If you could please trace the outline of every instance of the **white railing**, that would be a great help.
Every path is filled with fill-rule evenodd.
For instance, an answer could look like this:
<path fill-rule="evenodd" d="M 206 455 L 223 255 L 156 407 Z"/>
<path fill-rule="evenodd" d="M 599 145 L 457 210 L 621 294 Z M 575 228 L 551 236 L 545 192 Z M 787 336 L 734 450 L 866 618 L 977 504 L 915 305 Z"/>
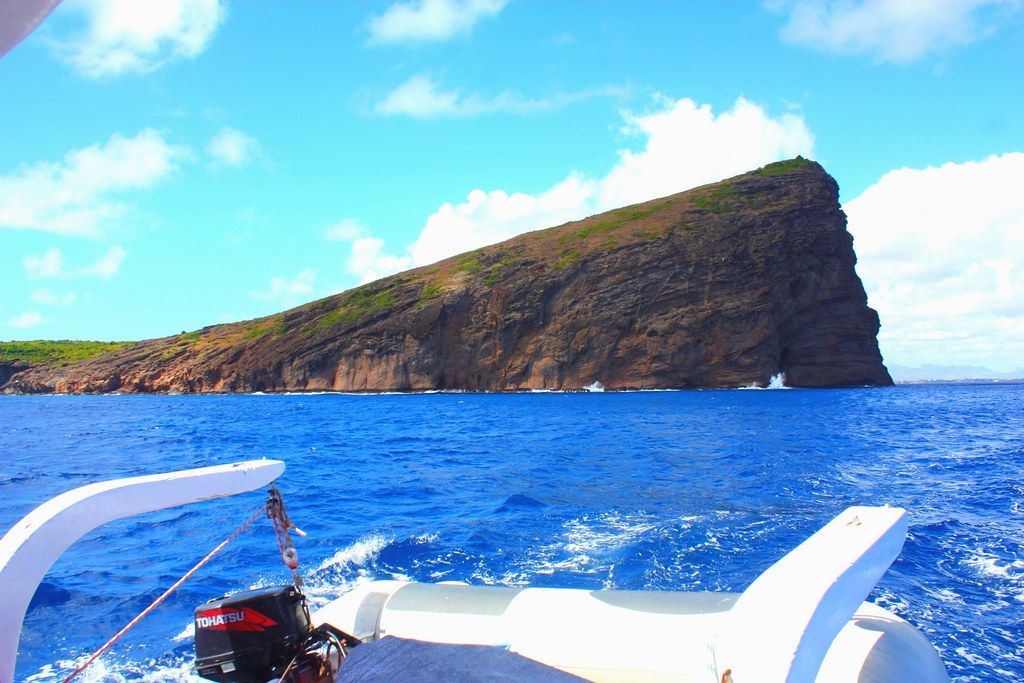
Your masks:
<path fill-rule="evenodd" d="M 907 531 L 907 513 L 901 508 L 856 506 L 847 509 L 760 575 L 741 595 L 730 611 L 725 632 L 718 637 L 715 652 L 720 677 L 727 668 L 734 683 L 755 683 L 761 681 L 804 683 L 814 681 L 823 660 L 837 634 L 849 621 L 902 550 Z"/>
<path fill-rule="evenodd" d="M 13 682 L 18 647 L 25 611 L 39 584 L 55 560 L 69 547 L 86 533 L 108 522 L 153 511 L 246 492 L 265 486 L 283 473 L 285 464 L 277 460 L 256 460 L 231 464 L 107 481 L 76 488 L 43 503 L 12 527 L 0 541 L 0 683 Z"/>

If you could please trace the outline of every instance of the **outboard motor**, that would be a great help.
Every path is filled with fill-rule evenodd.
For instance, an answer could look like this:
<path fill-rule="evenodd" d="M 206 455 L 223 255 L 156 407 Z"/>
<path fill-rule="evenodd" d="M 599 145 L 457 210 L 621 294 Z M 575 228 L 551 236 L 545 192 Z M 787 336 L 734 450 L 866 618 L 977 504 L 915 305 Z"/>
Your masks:
<path fill-rule="evenodd" d="M 197 673 L 204 678 L 221 682 L 241 683 L 262 682 L 278 677 L 304 647 L 311 631 L 310 615 L 305 598 L 293 584 L 249 590 L 209 601 L 195 610 L 195 644 Z"/>
<path fill-rule="evenodd" d="M 266 506 L 267 516 L 271 519 L 282 559 L 293 575 L 293 584 L 249 590 L 211 600 L 195 609 L 195 633 L 196 669 L 199 676 L 222 683 L 259 683 L 279 679 L 281 683 L 331 683 L 349 650 L 359 644 L 360 640 L 325 624 L 313 629 L 298 569 L 298 555 L 288 530 L 304 535 L 289 519 L 279 491 L 272 486 Z"/>

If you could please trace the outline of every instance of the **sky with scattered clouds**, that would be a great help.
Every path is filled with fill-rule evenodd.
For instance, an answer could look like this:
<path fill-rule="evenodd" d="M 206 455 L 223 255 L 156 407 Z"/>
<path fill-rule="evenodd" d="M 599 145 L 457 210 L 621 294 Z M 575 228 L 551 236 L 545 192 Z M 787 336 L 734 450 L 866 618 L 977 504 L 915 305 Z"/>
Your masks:
<path fill-rule="evenodd" d="M 37 31 L 0 60 L 0 339 L 66 338 L 141 339 L 264 315 L 514 235 L 675 192 L 799 154 L 819 160 L 838 181 L 869 302 L 880 312 L 882 355 L 892 365 L 983 365 L 1002 372 L 1024 367 L 1024 8 L 1023 0 L 777 0 L 713 3 L 498 0 L 379 0 L 361 3 L 244 3 L 221 0 L 65 0 Z"/>

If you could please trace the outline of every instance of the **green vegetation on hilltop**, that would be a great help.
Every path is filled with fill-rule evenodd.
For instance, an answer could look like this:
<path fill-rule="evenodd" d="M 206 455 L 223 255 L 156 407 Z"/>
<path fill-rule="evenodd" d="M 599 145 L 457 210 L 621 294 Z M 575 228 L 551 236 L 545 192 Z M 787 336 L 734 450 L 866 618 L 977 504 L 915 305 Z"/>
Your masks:
<path fill-rule="evenodd" d="M 65 366 L 84 361 L 103 354 L 122 350 L 133 346 L 136 342 L 107 342 L 60 340 L 56 341 L 38 340 L 36 341 L 22 341 L 0 342 L 0 361 L 12 362 L 20 361 L 36 365 L 52 365 Z"/>
<path fill-rule="evenodd" d="M 638 221 L 653 215 L 672 205 L 672 201 L 665 201 L 650 207 L 629 207 L 612 212 L 609 218 L 584 227 L 572 233 L 566 234 L 559 238 L 559 244 L 564 247 L 572 238 L 583 239 L 595 234 L 610 232 L 629 222 Z"/>
<path fill-rule="evenodd" d="M 251 326 L 245 331 L 244 338 L 248 340 L 252 340 L 259 339 L 271 334 L 278 335 L 284 334 L 288 331 L 288 327 L 282 318 L 277 320 L 271 320 L 261 324 Z"/>
<path fill-rule="evenodd" d="M 478 251 L 467 254 L 461 257 L 456 269 L 457 272 L 466 272 L 474 274 L 480 271 L 483 267 L 479 257 L 479 249 Z"/>
<path fill-rule="evenodd" d="M 392 290 L 389 288 L 382 291 L 372 293 L 368 291 L 358 290 L 347 304 L 349 309 L 348 317 L 351 321 L 368 316 L 378 312 L 390 306 L 394 303 L 394 296 Z"/>
<path fill-rule="evenodd" d="M 801 156 L 798 156 L 793 159 L 776 162 L 767 165 L 761 168 L 756 172 L 763 177 L 772 177 L 779 176 L 794 172 L 811 163 L 809 160 L 805 159 Z"/>
<path fill-rule="evenodd" d="M 503 251 L 497 254 L 502 257 L 491 266 L 484 280 L 485 285 L 492 286 L 503 280 L 506 275 L 506 271 L 512 268 L 515 263 L 513 255 Z"/>
<path fill-rule="evenodd" d="M 425 307 L 430 300 L 440 295 L 444 290 L 443 286 L 437 282 L 427 282 L 423 287 L 418 301 L 416 305 L 416 310 L 420 310 Z"/>
<path fill-rule="evenodd" d="M 559 260 L 554 265 L 554 270 L 562 270 L 570 266 L 581 258 L 582 254 L 576 249 L 570 248 L 561 253 Z"/>
<path fill-rule="evenodd" d="M 711 187 L 708 191 L 693 197 L 693 205 L 698 208 L 705 209 L 713 213 L 722 213 L 733 208 L 735 203 L 739 200 L 740 194 L 736 187 L 728 183 L 721 183 Z"/>
<path fill-rule="evenodd" d="M 371 291 L 369 286 L 350 291 L 343 298 L 338 307 L 320 318 L 317 325 L 321 329 L 329 329 L 343 322 L 351 323 L 381 311 L 395 303 L 392 289 L 395 283 L 391 281 L 383 290 Z"/>
<path fill-rule="evenodd" d="M 429 282 L 423 286 L 421 294 L 421 301 L 425 301 L 438 295 L 444 290 L 440 283 L 433 282 Z"/>

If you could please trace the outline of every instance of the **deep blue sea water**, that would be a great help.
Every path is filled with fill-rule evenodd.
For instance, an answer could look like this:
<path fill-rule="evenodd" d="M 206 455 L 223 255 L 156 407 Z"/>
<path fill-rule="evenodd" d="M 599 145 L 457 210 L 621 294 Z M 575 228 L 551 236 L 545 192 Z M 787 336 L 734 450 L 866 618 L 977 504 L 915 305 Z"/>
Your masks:
<path fill-rule="evenodd" d="M 908 508 L 912 525 L 903 553 L 870 598 L 914 623 L 936 644 L 955 680 L 1024 680 L 1024 385 L 903 386 L 891 389 L 550 394 L 0 397 L 0 529 L 5 530 L 39 503 L 72 487 L 104 479 L 269 456 L 284 459 L 289 468 L 279 483 L 293 520 L 309 534 L 298 542 L 306 584 L 318 605 L 364 579 L 400 577 L 522 585 L 740 591 L 773 562 L 848 505 L 887 503 Z M 262 503 L 262 492 L 117 522 L 87 536 L 53 566 L 26 617 L 17 680 L 54 680 L 71 662 L 98 647 Z M 196 604 L 229 591 L 287 580 L 269 527 L 263 519 L 107 655 L 85 680 L 189 680 L 191 611 Z"/>

